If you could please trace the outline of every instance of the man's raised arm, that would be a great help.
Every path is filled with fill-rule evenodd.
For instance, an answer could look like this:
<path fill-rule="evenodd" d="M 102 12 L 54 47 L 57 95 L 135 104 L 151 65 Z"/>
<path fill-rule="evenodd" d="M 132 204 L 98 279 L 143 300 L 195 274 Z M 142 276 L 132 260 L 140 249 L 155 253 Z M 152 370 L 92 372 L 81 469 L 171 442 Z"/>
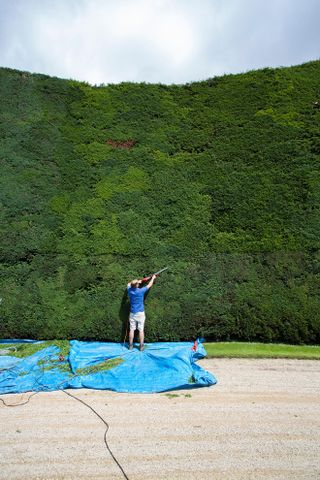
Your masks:
<path fill-rule="evenodd" d="M 147 285 L 148 290 L 150 288 L 151 288 L 154 283 L 155 279 L 156 279 L 156 275 L 153 275 L 151 279 Z"/>

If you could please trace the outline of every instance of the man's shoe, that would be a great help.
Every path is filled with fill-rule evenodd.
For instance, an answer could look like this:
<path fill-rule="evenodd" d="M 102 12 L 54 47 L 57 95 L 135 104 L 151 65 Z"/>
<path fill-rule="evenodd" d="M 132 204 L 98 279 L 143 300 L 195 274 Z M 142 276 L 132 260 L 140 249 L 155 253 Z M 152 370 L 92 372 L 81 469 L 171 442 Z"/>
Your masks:
<path fill-rule="evenodd" d="M 132 350 L 133 348 L 133 344 L 129 344 L 129 350 Z"/>
<path fill-rule="evenodd" d="M 140 345 L 140 351 L 143 351 L 144 349 L 144 345 Z"/>

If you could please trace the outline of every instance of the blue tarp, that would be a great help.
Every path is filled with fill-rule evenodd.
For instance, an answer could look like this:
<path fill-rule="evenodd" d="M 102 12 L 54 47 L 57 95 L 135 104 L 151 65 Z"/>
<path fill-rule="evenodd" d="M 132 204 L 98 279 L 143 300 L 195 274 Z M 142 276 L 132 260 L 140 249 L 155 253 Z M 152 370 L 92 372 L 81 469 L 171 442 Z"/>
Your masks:
<path fill-rule="evenodd" d="M 107 389 L 119 392 L 148 393 L 159 392 L 182 388 L 190 388 L 213 385 L 217 382 L 214 376 L 195 363 L 206 355 L 203 345 L 199 342 L 163 342 L 146 344 L 143 353 L 137 347 L 130 351 L 125 345 L 117 343 L 85 342 L 75 340 L 70 342 L 69 356 L 65 358 L 59 356 L 60 351 L 58 346 L 46 346 L 30 356 L 22 359 L 10 355 L 11 363 L 6 360 L 7 356 L 0 356 L 0 394 L 33 391 L 46 391 L 70 388 L 80 388 Z M 0 351 L 6 349 L 5 343 L 15 343 L 19 344 L 19 340 L 11 341 L 0 341 Z M 97 371 L 100 367 L 109 369 Z"/>

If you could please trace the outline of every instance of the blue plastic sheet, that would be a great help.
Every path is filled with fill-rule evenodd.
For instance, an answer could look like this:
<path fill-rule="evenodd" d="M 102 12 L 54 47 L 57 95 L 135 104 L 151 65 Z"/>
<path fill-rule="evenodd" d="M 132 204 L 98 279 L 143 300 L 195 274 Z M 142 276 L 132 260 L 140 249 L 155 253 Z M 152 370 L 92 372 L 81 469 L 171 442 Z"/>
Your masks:
<path fill-rule="evenodd" d="M 59 346 L 46 346 L 31 356 L 21 359 L 11 356 L 13 362 L 10 367 L 0 361 L 0 394 L 33 391 L 46 391 L 70 388 L 108 389 L 119 392 L 148 393 L 159 392 L 182 388 L 190 388 L 214 385 L 217 379 L 198 365 L 196 361 L 206 355 L 203 345 L 199 342 L 163 342 L 146 344 L 143 353 L 137 347 L 130 351 L 127 346 L 119 343 L 83 342 L 74 340 L 70 342 L 70 350 L 68 358 L 62 358 L 59 354 Z M 98 367 L 108 368 L 108 364 L 112 366 L 108 369 L 97 371 Z M 0 349 L 5 347 L 4 343 L 0 342 Z"/>

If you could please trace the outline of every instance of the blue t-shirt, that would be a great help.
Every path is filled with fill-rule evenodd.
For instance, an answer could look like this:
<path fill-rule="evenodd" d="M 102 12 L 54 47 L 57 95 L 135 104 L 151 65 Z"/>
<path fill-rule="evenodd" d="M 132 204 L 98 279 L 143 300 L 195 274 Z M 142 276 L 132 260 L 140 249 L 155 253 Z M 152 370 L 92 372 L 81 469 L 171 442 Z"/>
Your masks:
<path fill-rule="evenodd" d="M 127 287 L 127 289 L 130 301 L 131 306 L 130 311 L 132 313 L 144 312 L 144 296 L 146 292 L 147 290 L 148 292 L 148 287 L 137 288 L 133 287 L 129 286 L 131 287 Z"/>

